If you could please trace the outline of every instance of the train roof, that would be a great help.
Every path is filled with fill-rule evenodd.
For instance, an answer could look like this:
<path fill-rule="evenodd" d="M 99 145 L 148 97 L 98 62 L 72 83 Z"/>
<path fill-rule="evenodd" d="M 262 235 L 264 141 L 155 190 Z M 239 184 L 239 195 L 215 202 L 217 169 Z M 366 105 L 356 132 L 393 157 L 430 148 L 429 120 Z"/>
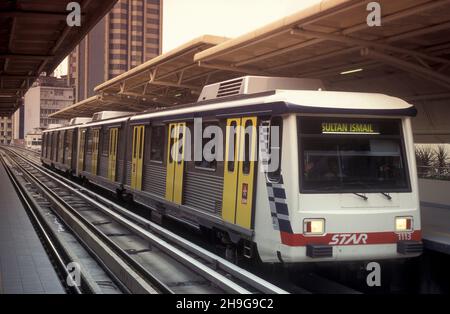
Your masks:
<path fill-rule="evenodd" d="M 131 120 L 155 119 L 175 116 L 179 118 L 190 116 L 198 117 L 215 115 L 220 116 L 229 116 L 252 112 L 262 113 L 262 111 L 267 111 L 267 114 L 279 114 L 293 112 L 299 113 L 350 114 L 357 114 L 403 116 L 416 116 L 416 110 L 414 106 L 399 98 L 382 94 L 372 93 L 343 92 L 335 91 L 315 91 L 309 90 L 305 91 L 293 90 L 277 90 L 255 94 L 232 96 L 227 98 L 201 101 L 197 103 L 168 109 L 160 110 L 134 115 Z"/>
<path fill-rule="evenodd" d="M 195 103 L 169 108 L 134 114 L 117 118 L 89 122 L 77 125 L 61 127 L 46 131 L 64 130 L 79 127 L 93 127 L 97 126 L 123 123 L 129 119 L 133 122 L 149 119 L 163 120 L 165 121 L 176 120 L 184 118 L 189 119 L 195 117 L 212 116 L 225 117 L 235 115 L 249 114 L 254 112 L 258 114 L 273 114 L 294 113 L 366 115 L 399 116 L 416 116 L 416 110 L 414 106 L 399 98 L 382 94 L 332 91 L 292 90 L 276 90 L 253 94 L 247 94 L 202 101 Z"/>

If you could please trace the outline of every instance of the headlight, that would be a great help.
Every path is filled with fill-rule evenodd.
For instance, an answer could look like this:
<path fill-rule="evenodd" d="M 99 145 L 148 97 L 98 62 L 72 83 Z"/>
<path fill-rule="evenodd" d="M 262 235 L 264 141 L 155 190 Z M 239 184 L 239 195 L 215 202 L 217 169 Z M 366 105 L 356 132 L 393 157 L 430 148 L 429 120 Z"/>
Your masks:
<path fill-rule="evenodd" d="M 396 217 L 395 220 L 395 230 L 398 231 L 411 231 L 412 229 L 413 224 L 412 223 L 412 217 Z"/>
<path fill-rule="evenodd" d="M 324 234 L 325 230 L 325 219 L 305 219 L 304 222 L 304 228 L 303 230 L 305 235 L 319 235 Z"/>

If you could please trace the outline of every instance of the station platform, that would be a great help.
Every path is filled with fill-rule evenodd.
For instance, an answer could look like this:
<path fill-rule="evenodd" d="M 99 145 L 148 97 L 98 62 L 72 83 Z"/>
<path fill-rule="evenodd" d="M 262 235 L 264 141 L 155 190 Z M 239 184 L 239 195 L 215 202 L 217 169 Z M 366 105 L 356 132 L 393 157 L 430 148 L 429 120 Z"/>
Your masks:
<path fill-rule="evenodd" d="M 42 245 L 21 202 L 3 166 L 0 163 L 0 193 L 1 197 L 0 202 L 0 294 L 64 294 L 65 292 L 51 263 Z"/>
<path fill-rule="evenodd" d="M 421 201 L 422 224 L 423 238 L 424 246 L 428 249 L 447 254 L 450 254 L 450 205 L 446 205 L 435 203 Z"/>

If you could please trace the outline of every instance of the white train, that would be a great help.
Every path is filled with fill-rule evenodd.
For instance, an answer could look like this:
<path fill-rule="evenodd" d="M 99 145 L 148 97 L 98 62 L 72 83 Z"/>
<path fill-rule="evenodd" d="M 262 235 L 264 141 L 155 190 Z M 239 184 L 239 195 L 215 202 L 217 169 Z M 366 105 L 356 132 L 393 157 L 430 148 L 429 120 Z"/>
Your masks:
<path fill-rule="evenodd" d="M 257 256 L 266 263 L 370 260 L 418 256 L 422 251 L 419 201 L 411 118 L 417 113 L 413 106 L 398 98 L 377 94 L 322 91 L 321 82 L 316 80 L 261 77 L 249 76 L 205 86 L 197 103 L 164 110 L 100 119 L 98 114 L 92 121 L 44 131 L 42 163 L 84 178 L 107 189 L 131 195 L 134 200 L 149 207 L 154 217 L 169 216 L 194 224 L 212 232 L 232 249 L 247 257 Z M 211 125 L 223 131 L 224 139 L 216 154 L 223 149 L 224 159 L 211 160 L 190 158 L 191 144 L 187 139 L 188 131 L 197 132 L 194 118 L 202 118 L 201 134 Z M 271 160 L 260 158 L 258 153 L 270 152 Z M 271 134 L 278 126 L 279 145 Z M 232 131 L 237 125 L 246 127 L 236 132 Z M 280 160 L 273 168 L 273 160 Z"/>

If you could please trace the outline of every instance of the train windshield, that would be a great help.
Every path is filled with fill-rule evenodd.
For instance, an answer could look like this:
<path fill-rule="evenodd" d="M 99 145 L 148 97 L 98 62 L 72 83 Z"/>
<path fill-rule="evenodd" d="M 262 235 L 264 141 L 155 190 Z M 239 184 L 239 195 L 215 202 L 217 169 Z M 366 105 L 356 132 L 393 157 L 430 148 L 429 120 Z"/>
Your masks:
<path fill-rule="evenodd" d="M 299 117 L 299 140 L 301 168 L 301 193 L 331 193 L 372 192 L 404 192 L 409 191 L 409 180 L 400 119 L 387 119 L 381 120 L 373 119 L 324 118 L 314 117 Z"/>

